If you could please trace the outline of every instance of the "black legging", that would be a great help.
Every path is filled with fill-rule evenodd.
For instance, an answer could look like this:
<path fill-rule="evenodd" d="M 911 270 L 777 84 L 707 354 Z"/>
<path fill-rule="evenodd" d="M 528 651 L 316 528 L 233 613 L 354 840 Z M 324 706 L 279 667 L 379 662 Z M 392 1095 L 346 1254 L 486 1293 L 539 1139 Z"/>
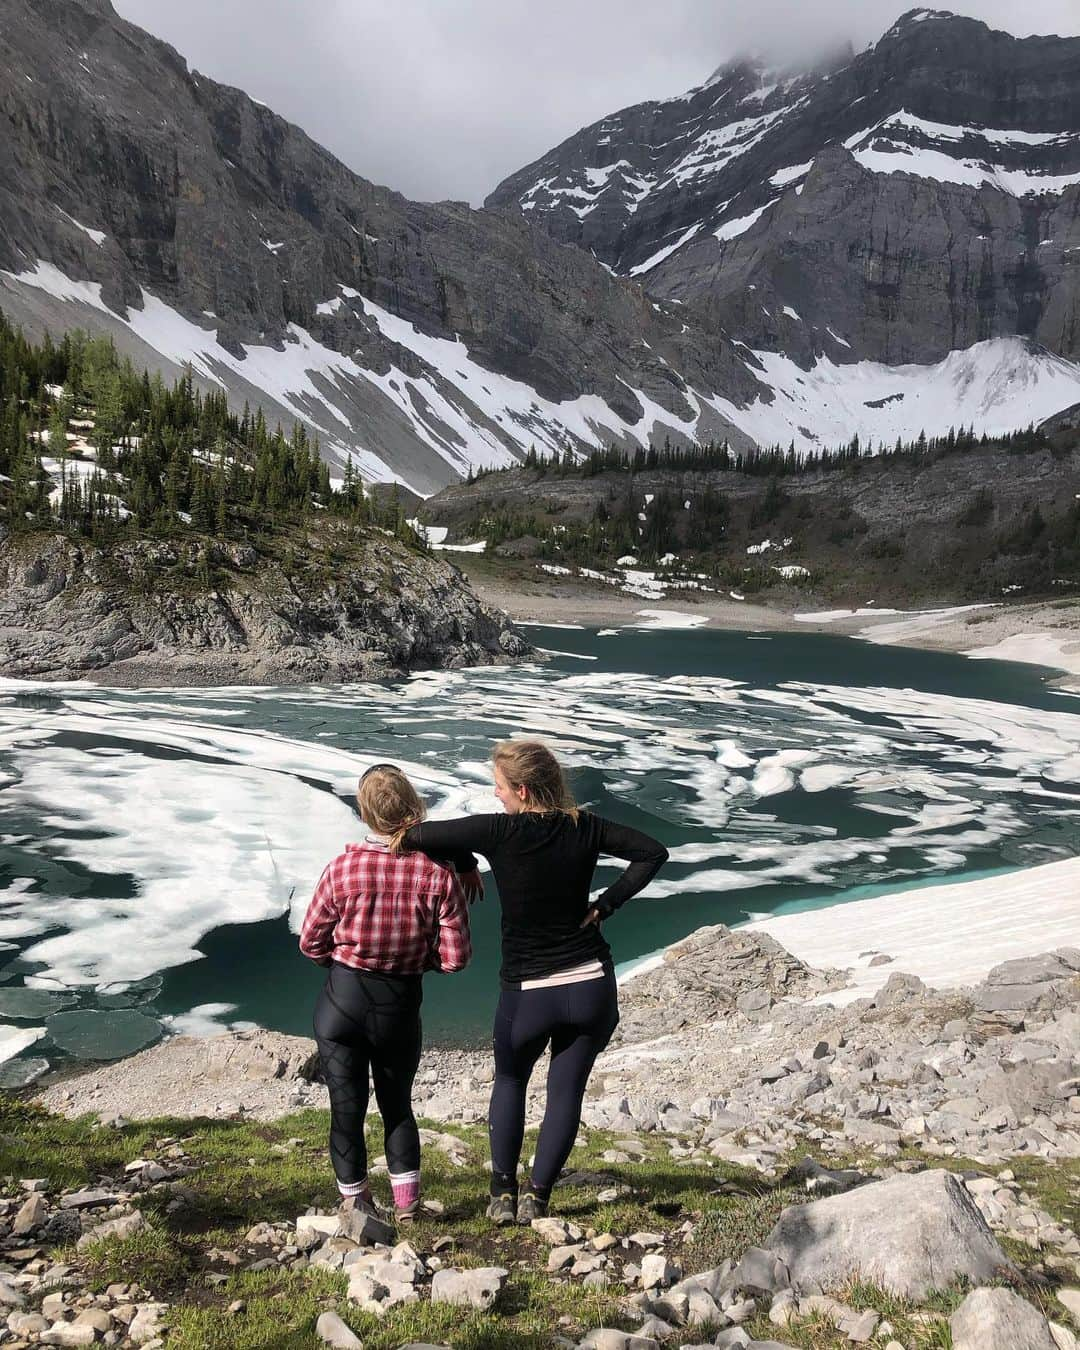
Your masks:
<path fill-rule="evenodd" d="M 377 1102 L 384 1123 L 386 1160 L 392 1174 L 419 1170 L 421 1148 L 411 1104 L 411 1092 L 421 1053 L 421 977 L 397 977 L 356 970 L 337 963 L 332 965 L 315 1007 L 314 1030 L 331 1105 L 330 1152 L 336 1179 L 343 1184 L 359 1184 L 368 1176 L 364 1127 L 369 1097 L 369 1065 Z"/>
<path fill-rule="evenodd" d="M 489 1112 L 493 1193 L 517 1191 L 517 1169 L 523 1140 L 527 1084 L 534 1066 L 550 1042 L 551 1058 L 547 1082 L 547 1100 L 530 1181 L 538 1195 L 546 1199 L 571 1151 L 580 1121 L 581 1107 L 588 1076 L 598 1055 L 607 1045 L 619 1021 L 616 983 L 613 973 L 593 980 L 532 990 L 503 990 L 497 1007 L 494 1030 L 495 1076 Z"/>

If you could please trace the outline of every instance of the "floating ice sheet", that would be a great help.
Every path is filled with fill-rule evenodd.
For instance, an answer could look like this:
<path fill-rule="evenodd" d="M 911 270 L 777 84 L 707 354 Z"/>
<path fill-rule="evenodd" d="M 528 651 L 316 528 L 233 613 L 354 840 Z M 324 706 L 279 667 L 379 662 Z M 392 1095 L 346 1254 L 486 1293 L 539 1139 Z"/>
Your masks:
<path fill-rule="evenodd" d="M 100 1011 L 59 1012 L 46 1020 L 47 1033 L 58 1047 L 74 1057 L 91 1060 L 110 1060 L 122 1058 L 153 1043 L 161 1036 L 162 1026 L 158 1020 L 132 1010 Z"/>

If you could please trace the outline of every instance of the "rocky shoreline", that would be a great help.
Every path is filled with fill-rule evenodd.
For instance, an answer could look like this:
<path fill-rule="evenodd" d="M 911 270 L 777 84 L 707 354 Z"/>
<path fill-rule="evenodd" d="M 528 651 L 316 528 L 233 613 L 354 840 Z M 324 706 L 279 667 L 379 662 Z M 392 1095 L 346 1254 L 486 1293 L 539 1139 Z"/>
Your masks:
<path fill-rule="evenodd" d="M 711 1152 L 769 1172 L 778 1157 L 807 1137 L 827 1150 L 865 1147 L 881 1158 L 895 1157 L 911 1142 L 934 1156 L 966 1155 L 997 1162 L 1024 1153 L 1045 1157 L 1080 1157 L 1080 948 L 1003 962 L 971 989 L 930 990 L 917 976 L 894 970 L 875 995 L 836 1006 L 827 1000 L 849 981 L 845 972 L 812 970 L 766 934 L 717 926 L 704 929 L 669 949 L 660 965 L 627 981 L 620 991 L 622 1021 L 614 1042 L 597 1063 L 583 1115 L 586 1125 L 618 1132 L 690 1132 Z M 137 1120 L 169 1114 L 275 1118 L 300 1108 L 328 1104 L 311 1041 L 258 1029 L 209 1038 L 173 1037 L 133 1057 L 47 1086 L 37 1096 L 50 1109 L 72 1117 L 92 1110 L 107 1120 Z M 436 1121 L 483 1121 L 492 1072 L 489 1052 L 428 1050 L 422 1060 L 414 1098 L 417 1114 Z M 529 1097 L 529 1119 L 538 1122 L 545 1097 L 539 1077 Z"/>
<path fill-rule="evenodd" d="M 531 646 L 503 614 L 479 601 L 457 569 L 437 556 L 411 550 L 383 530 L 352 531 L 348 526 L 321 524 L 265 551 L 248 544 L 136 539 L 101 548 L 57 534 L 0 535 L 0 676 L 39 680 L 87 680 L 122 687 L 332 683 L 393 677 L 409 670 L 509 663 L 531 654 Z"/>

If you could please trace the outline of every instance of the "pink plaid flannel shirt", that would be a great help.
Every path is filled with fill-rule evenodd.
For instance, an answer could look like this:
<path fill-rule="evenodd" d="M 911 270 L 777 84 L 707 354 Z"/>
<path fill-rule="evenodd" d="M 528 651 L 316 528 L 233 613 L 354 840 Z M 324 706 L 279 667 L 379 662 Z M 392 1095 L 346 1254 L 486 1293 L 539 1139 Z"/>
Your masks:
<path fill-rule="evenodd" d="M 350 845 L 324 869 L 308 908 L 300 936 L 300 950 L 305 956 L 322 963 L 332 960 L 351 967 L 397 975 L 418 975 L 430 969 L 448 973 L 464 969 L 472 954 L 467 902 L 456 873 L 418 852 L 394 853 L 374 840 Z"/>

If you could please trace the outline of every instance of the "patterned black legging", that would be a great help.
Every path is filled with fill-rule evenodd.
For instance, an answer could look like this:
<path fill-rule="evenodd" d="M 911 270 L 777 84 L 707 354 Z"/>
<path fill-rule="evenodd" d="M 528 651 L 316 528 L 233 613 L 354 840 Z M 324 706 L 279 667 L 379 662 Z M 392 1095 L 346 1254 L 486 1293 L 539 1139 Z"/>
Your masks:
<path fill-rule="evenodd" d="M 314 1030 L 331 1105 L 330 1154 L 337 1181 L 347 1185 L 362 1182 L 368 1174 L 364 1127 L 369 1098 L 369 1066 L 385 1134 L 385 1151 L 391 1173 L 415 1171 L 420 1167 L 420 1144 L 410 1096 L 421 1053 L 421 977 L 396 977 L 361 971 L 335 963 L 330 967 L 326 983 L 315 1005 Z"/>

